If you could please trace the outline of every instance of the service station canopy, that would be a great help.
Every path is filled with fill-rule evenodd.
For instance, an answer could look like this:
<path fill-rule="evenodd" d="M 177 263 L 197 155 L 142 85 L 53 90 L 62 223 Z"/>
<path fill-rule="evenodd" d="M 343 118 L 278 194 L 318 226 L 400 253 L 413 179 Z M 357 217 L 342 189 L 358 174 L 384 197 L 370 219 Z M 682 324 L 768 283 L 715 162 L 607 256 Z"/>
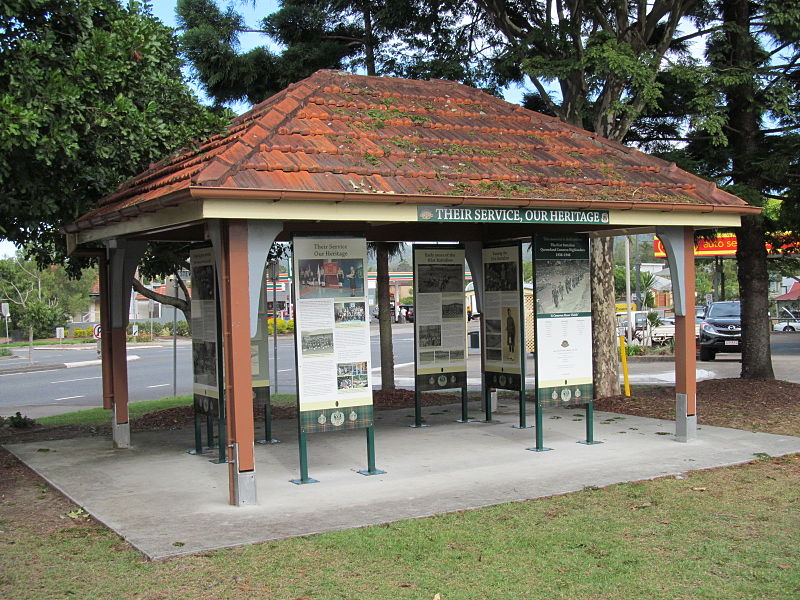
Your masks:
<path fill-rule="evenodd" d="M 100 202 L 97 208 L 66 227 L 71 249 L 91 241 L 118 238 L 165 240 L 204 240 L 204 221 L 211 219 L 269 219 L 285 223 L 281 239 L 289 239 L 294 231 L 353 231 L 354 223 L 372 240 L 474 240 L 527 238 L 535 228 L 553 231 L 621 231 L 659 226 L 736 227 L 742 214 L 759 212 L 738 198 L 666 162 L 463 85 L 441 80 L 419 81 L 357 75 L 325 70 L 293 85 L 233 120 L 227 132 L 152 166 Z"/>

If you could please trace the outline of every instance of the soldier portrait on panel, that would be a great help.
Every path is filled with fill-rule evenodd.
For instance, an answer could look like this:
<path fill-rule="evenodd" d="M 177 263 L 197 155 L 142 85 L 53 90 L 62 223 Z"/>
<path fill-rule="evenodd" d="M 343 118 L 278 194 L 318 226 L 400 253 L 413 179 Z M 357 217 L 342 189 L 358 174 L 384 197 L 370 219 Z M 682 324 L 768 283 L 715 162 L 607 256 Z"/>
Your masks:
<path fill-rule="evenodd" d="M 507 350 L 512 356 L 515 352 L 516 340 L 516 323 L 510 308 L 506 308 L 506 342 Z"/>

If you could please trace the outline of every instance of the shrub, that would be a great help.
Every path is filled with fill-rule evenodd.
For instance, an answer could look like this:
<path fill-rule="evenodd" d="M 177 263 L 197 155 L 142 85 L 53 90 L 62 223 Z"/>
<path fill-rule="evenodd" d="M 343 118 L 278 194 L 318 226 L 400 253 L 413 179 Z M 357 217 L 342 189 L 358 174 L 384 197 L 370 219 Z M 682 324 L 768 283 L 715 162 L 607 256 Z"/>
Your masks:
<path fill-rule="evenodd" d="M 83 338 L 91 336 L 93 332 L 93 328 L 83 328 L 75 327 L 72 332 L 72 336 L 75 338 Z"/>
<path fill-rule="evenodd" d="M 4 420 L 10 426 L 16 428 L 27 428 L 32 426 L 35 424 L 35 420 L 24 416 L 18 411 L 14 416 L 9 417 Z"/>
<path fill-rule="evenodd" d="M 270 317 L 267 321 L 267 330 L 268 334 L 274 334 L 274 328 L 277 326 L 277 333 L 280 334 L 286 333 L 290 333 L 294 332 L 294 319 L 286 321 L 282 319 L 277 319 L 277 325 L 276 324 L 276 319 Z"/>
<path fill-rule="evenodd" d="M 626 344 L 626 352 L 627 356 L 636 356 L 643 355 L 645 351 L 644 347 L 640 345 L 632 344 Z"/>

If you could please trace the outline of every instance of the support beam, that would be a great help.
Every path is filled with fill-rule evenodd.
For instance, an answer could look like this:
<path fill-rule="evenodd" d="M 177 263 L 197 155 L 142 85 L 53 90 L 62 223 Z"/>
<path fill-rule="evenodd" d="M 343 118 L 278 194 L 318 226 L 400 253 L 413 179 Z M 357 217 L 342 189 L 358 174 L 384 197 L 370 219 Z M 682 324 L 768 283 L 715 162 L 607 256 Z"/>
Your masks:
<path fill-rule="evenodd" d="M 694 307 L 695 295 L 694 235 L 692 227 L 657 227 L 657 235 L 665 247 L 672 280 L 674 304 L 676 317 L 675 330 L 676 427 L 676 441 L 687 442 L 697 439 L 696 392 L 696 365 L 695 312 Z"/>
<path fill-rule="evenodd" d="M 251 282 L 251 277 L 260 277 L 269 247 L 277 234 L 279 225 L 238 219 L 234 220 L 215 220 L 209 223 L 209 234 L 217 256 L 222 315 L 225 391 L 225 402 L 228 428 L 229 494 L 230 503 L 237 506 L 254 505 L 257 501 L 254 456 L 254 434 L 251 358 L 251 335 L 256 333 L 256 323 L 252 323 L 251 310 L 257 315 L 259 283 Z"/>
<path fill-rule="evenodd" d="M 110 331 L 111 331 L 110 310 L 111 296 L 109 278 L 109 263 L 106 250 L 102 252 L 98 257 L 99 288 L 100 300 L 100 318 L 101 332 L 105 332 L 100 339 L 102 374 L 103 408 L 109 410 L 113 408 L 114 397 L 113 378 L 113 361 Z"/>
<path fill-rule="evenodd" d="M 133 279 L 138 262 L 145 250 L 147 243 L 113 239 L 106 242 L 108 261 L 108 319 L 109 327 L 103 330 L 102 335 L 110 339 L 107 341 L 111 364 L 113 407 L 112 438 L 115 448 L 130 448 L 130 430 L 128 414 L 128 382 L 127 371 L 126 330 L 128 322 Z"/>

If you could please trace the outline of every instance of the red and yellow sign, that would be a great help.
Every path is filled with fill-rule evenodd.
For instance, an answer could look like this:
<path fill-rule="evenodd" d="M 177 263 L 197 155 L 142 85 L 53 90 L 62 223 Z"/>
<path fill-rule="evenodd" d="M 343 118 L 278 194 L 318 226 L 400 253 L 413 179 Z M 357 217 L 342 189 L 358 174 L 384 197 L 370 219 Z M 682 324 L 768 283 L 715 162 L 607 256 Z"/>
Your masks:
<path fill-rule="evenodd" d="M 737 249 L 737 239 L 735 234 L 720 234 L 714 239 L 701 239 L 696 242 L 694 253 L 695 257 L 724 256 L 735 256 Z M 666 257 L 666 252 L 662 243 L 658 237 L 654 237 L 654 257 Z"/>
<path fill-rule="evenodd" d="M 700 239 L 696 242 L 694 253 L 695 257 L 727 256 L 735 256 L 737 249 L 737 238 L 735 234 L 731 233 L 718 234 L 715 239 Z M 796 254 L 800 253 L 800 247 L 795 243 L 789 243 L 780 245 L 778 250 L 775 250 L 772 244 L 766 242 L 767 251 L 782 254 Z M 654 237 L 654 257 L 666 257 L 665 249 L 662 243 L 658 237 Z"/>

